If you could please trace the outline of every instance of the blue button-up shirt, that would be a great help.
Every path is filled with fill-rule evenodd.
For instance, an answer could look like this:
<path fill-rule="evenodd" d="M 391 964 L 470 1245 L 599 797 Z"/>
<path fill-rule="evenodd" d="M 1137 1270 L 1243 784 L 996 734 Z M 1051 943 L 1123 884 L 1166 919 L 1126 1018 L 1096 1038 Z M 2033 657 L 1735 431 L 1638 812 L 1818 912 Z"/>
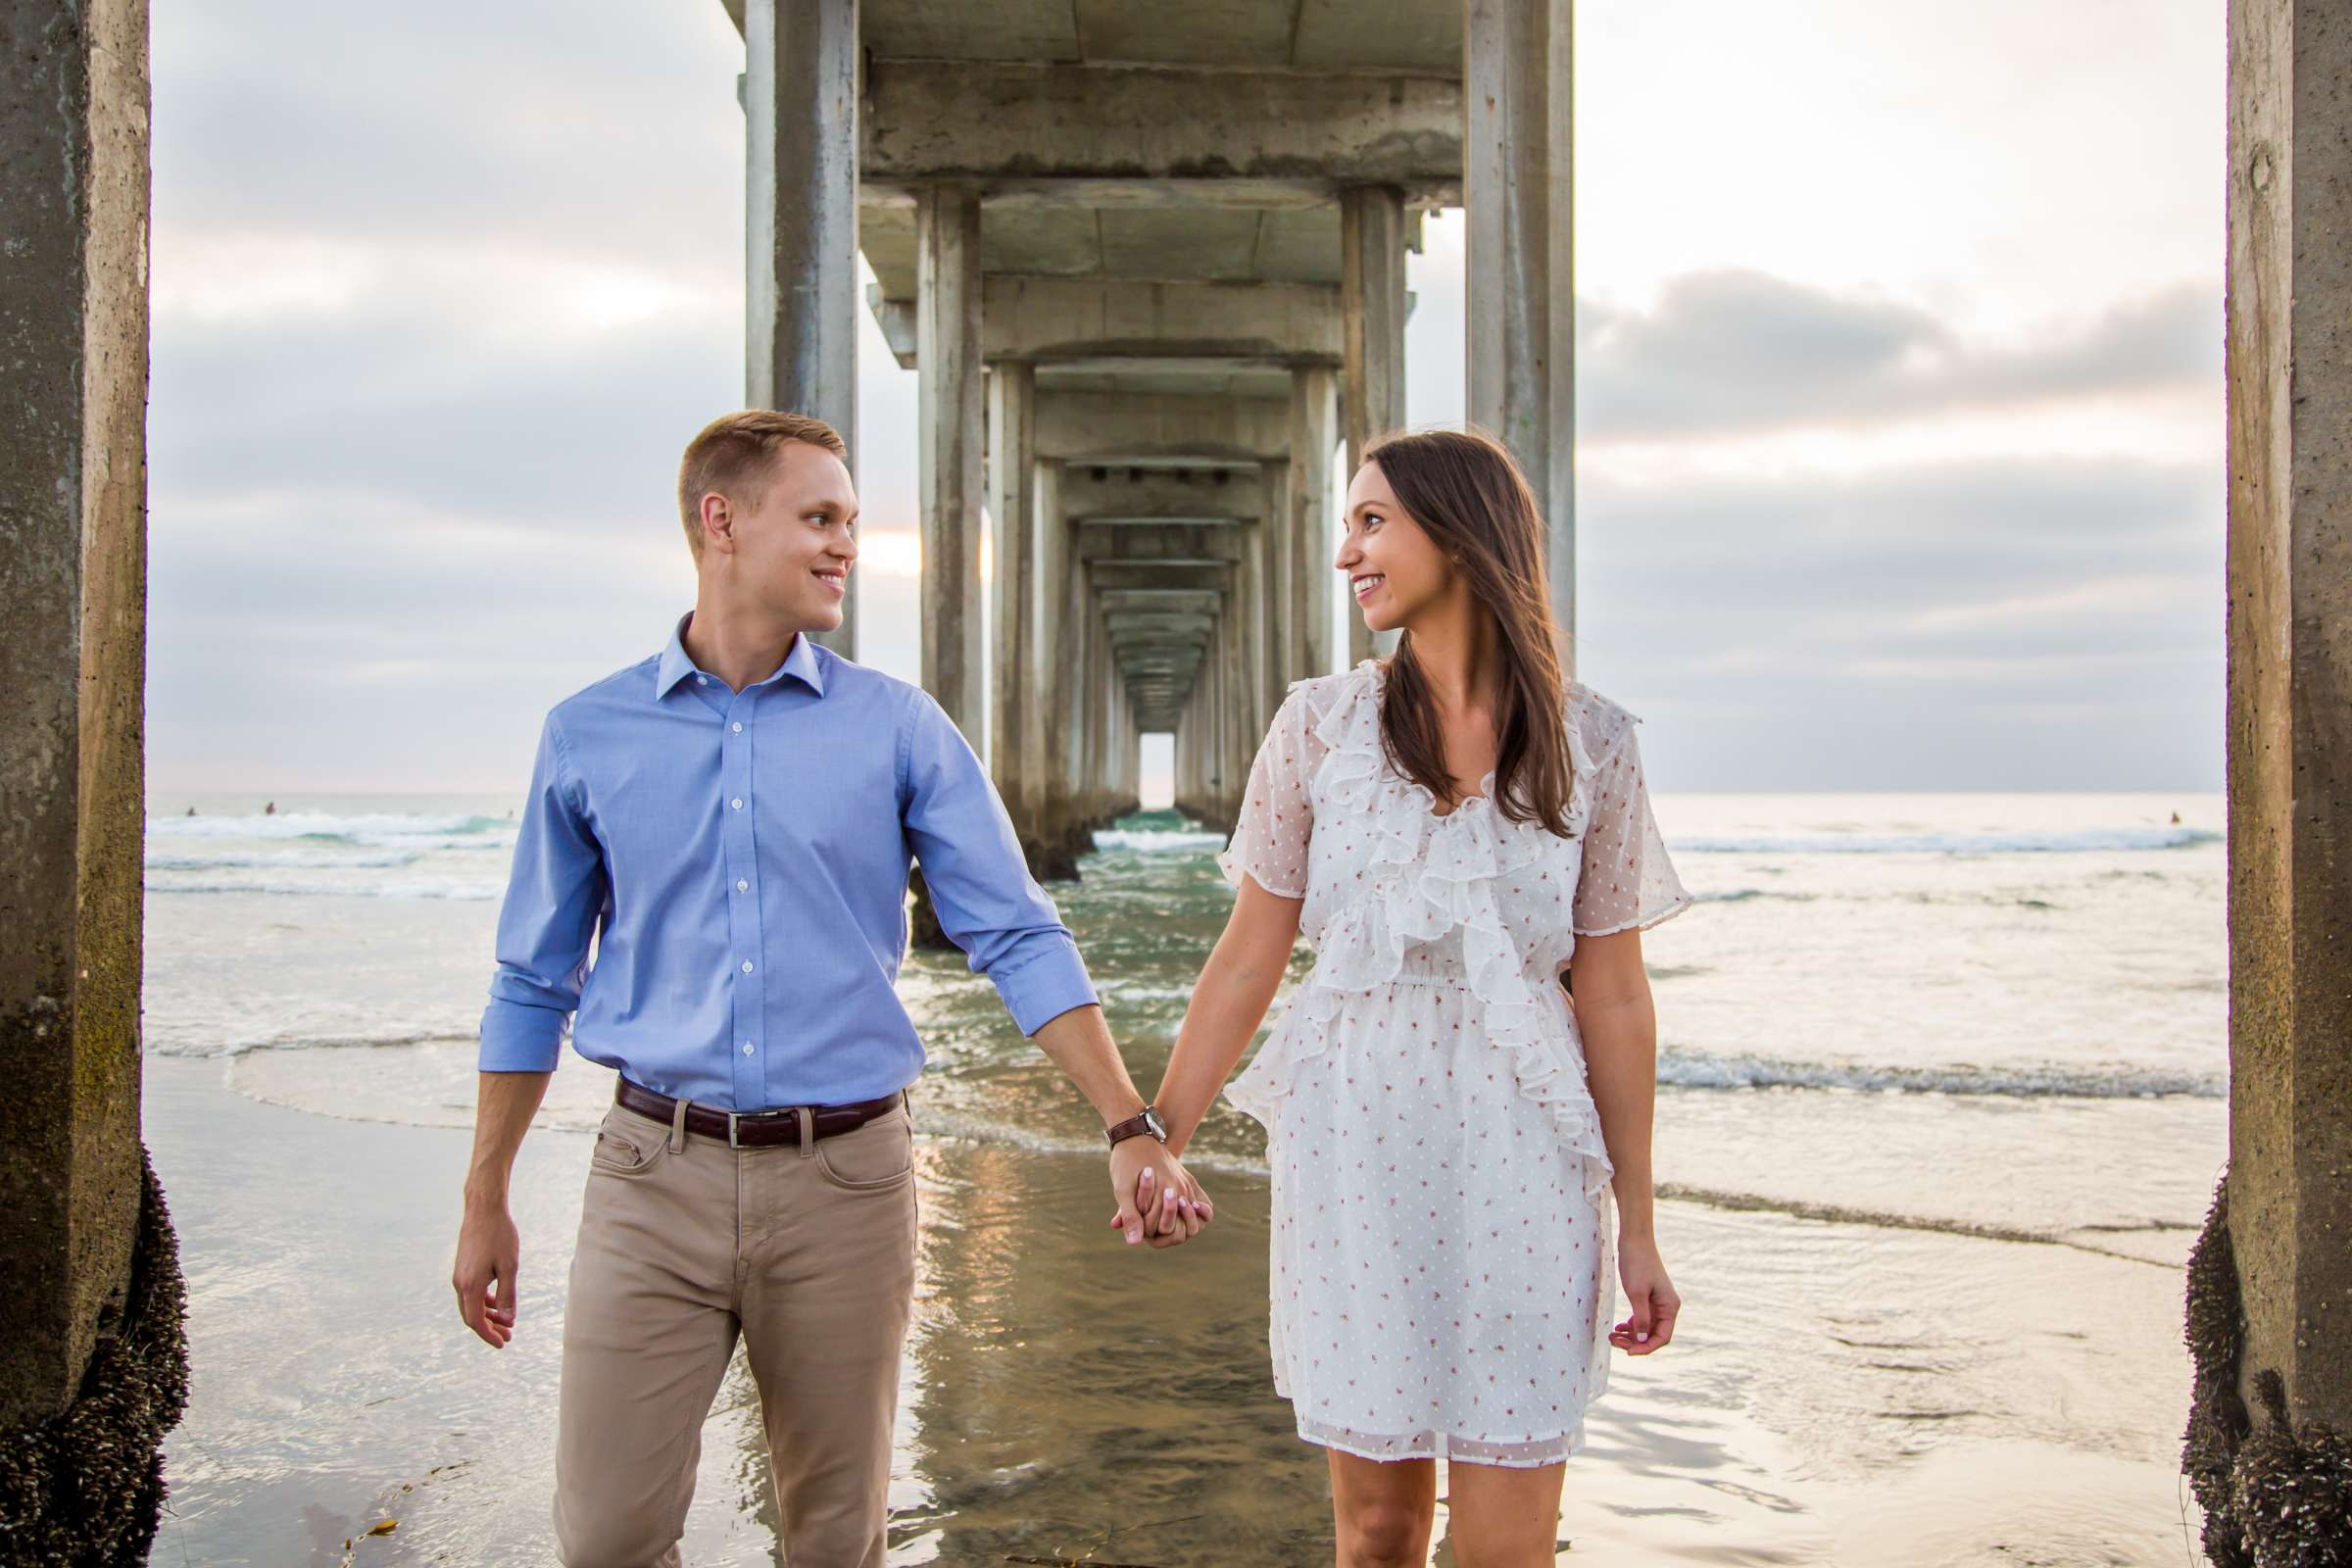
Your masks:
<path fill-rule="evenodd" d="M 575 1050 L 653 1089 L 736 1111 L 855 1102 L 896 1093 L 919 1075 L 923 1047 L 893 986 L 906 943 L 906 903 L 910 858 L 919 859 L 942 926 L 992 982 L 1023 1034 L 1097 997 L 1070 933 L 1028 870 L 1014 830 L 978 758 L 931 695 L 798 637 L 776 672 L 739 692 L 695 666 L 682 644 L 683 617 L 664 651 L 560 703 L 545 718 L 497 934 L 497 969 L 481 1026 L 479 1067 L 492 1072 L 555 1069 L 569 1013 Z"/>

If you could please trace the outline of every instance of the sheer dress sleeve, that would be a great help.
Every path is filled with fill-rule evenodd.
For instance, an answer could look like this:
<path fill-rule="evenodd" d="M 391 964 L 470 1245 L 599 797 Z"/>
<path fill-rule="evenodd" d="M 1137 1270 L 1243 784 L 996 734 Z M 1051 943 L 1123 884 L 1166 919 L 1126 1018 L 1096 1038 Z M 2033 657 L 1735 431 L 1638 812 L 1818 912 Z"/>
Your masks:
<path fill-rule="evenodd" d="M 1221 871 L 1237 889 L 1246 873 L 1267 891 L 1286 898 L 1302 899 L 1306 891 L 1312 809 L 1309 786 L 1324 748 L 1311 734 L 1315 720 L 1303 682 L 1293 687 L 1276 713 L 1252 764 L 1239 820 L 1228 846 L 1216 858 Z"/>
<path fill-rule="evenodd" d="M 1585 838 L 1579 885 L 1572 912 L 1572 929 L 1577 936 L 1602 936 L 1630 929 L 1648 929 L 1690 906 L 1694 900 L 1683 885 L 1669 858 L 1646 792 L 1633 718 L 1628 714 L 1620 735 L 1607 751 L 1592 783 L 1591 818 Z"/>

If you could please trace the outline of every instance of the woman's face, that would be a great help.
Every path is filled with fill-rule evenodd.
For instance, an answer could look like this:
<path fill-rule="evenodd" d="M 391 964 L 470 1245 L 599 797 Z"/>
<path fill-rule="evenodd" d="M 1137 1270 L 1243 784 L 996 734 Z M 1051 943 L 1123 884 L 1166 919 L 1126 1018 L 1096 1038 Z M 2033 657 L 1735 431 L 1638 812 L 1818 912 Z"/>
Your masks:
<path fill-rule="evenodd" d="M 1349 487 L 1335 566 L 1347 576 L 1352 596 L 1369 628 L 1377 632 L 1403 627 L 1453 589 L 1460 573 L 1444 549 L 1400 508 L 1377 462 L 1367 462 L 1358 468 Z"/>

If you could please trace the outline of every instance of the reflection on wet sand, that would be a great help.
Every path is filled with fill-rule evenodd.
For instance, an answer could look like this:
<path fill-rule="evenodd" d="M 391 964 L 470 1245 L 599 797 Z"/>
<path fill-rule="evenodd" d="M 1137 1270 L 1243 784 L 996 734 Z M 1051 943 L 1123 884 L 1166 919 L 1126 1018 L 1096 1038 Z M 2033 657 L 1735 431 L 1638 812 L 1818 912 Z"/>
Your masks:
<path fill-rule="evenodd" d="M 1194 1242 L 1162 1251 L 1128 1248 L 1107 1228 L 1111 1199 L 1102 1166 L 1074 1158 L 1040 1159 L 1015 1149 L 956 1143 L 930 1146 L 921 1154 L 923 1220 L 921 1274 L 904 1398 L 913 1421 L 904 1466 L 923 1483 L 923 1501 L 893 1516 L 894 1562 L 1002 1563 L 1009 1553 L 1149 1563 L 1291 1563 L 1327 1559 L 1332 1548 L 1321 1453 L 1297 1440 L 1287 1404 L 1273 1396 L 1265 1348 L 1266 1197 L 1262 1184 L 1221 1181 L 1219 1220 Z"/>

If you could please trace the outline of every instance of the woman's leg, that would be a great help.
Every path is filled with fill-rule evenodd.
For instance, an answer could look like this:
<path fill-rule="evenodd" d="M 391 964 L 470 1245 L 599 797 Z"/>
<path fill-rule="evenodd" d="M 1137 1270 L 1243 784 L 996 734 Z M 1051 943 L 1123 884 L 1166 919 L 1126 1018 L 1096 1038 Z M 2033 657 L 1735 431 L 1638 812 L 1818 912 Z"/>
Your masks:
<path fill-rule="evenodd" d="M 1436 1462 L 1430 1459 L 1373 1460 L 1328 1448 L 1334 1505 L 1338 1568 L 1421 1568 L 1427 1562 L 1435 1511 Z"/>
<path fill-rule="evenodd" d="M 1456 1460 L 1450 1462 L 1448 1476 L 1448 1536 L 1458 1568 L 1551 1568 L 1557 1559 L 1557 1534 L 1565 1462 L 1537 1467 L 1511 1467 Z"/>

